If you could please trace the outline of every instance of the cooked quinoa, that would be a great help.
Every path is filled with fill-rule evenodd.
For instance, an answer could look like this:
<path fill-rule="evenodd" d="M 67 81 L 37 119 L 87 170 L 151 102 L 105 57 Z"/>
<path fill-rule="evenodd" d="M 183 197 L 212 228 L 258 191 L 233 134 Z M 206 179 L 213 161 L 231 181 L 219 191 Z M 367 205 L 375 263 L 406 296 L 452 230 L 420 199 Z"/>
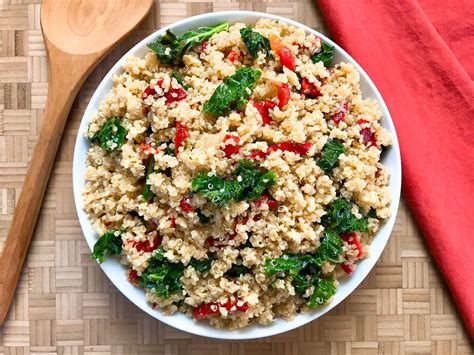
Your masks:
<path fill-rule="evenodd" d="M 99 237 L 92 256 L 102 262 L 105 255 L 119 255 L 130 282 L 144 288 L 150 305 L 168 315 L 180 311 L 197 320 L 206 319 L 213 327 L 240 328 L 253 323 L 268 324 L 278 317 L 290 320 L 297 314 L 330 302 L 340 278 L 348 277 L 357 268 L 357 261 L 368 256 L 370 242 L 381 224 L 390 216 L 388 184 L 389 174 L 380 161 L 382 153 L 391 143 L 391 137 L 380 124 L 381 112 L 375 100 L 362 98 L 357 70 L 348 63 L 331 63 L 333 49 L 312 34 L 279 21 L 261 19 L 253 28 L 241 23 L 201 29 L 190 41 L 168 34 L 149 45 L 151 50 L 142 58 L 130 56 L 119 73 L 113 75 L 113 86 L 91 118 L 87 135 L 92 140 L 87 156 L 86 185 L 83 195 L 84 208 Z"/>

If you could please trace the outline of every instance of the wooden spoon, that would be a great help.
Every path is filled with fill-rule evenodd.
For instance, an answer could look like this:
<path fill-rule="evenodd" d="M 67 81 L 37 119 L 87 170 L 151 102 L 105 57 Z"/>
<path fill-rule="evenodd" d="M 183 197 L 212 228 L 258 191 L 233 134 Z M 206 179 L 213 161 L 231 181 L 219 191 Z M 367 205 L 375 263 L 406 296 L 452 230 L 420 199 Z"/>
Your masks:
<path fill-rule="evenodd" d="M 41 11 L 41 25 L 48 56 L 49 72 L 49 89 L 43 119 L 43 123 L 7 236 L 0 260 L 0 324 L 5 320 L 16 286 L 29 243 L 31 239 L 54 160 L 71 106 L 78 91 L 88 75 L 106 54 L 142 20 L 151 8 L 152 0 L 43 0 Z"/>

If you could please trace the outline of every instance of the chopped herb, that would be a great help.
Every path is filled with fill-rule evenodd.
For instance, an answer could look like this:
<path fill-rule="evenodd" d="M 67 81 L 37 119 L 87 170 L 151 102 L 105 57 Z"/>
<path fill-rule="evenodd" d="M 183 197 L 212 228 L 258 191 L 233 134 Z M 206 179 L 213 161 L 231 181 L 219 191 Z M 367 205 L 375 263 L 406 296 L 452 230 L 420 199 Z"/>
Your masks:
<path fill-rule="evenodd" d="M 333 139 L 335 140 L 329 140 L 324 146 L 322 150 L 321 155 L 318 161 L 317 160 L 317 165 L 326 172 L 330 172 L 336 165 L 341 154 L 343 154 L 345 151 L 344 147 L 341 141 Z"/>
<path fill-rule="evenodd" d="M 186 90 L 187 90 L 191 87 L 185 83 L 183 78 L 176 72 L 172 72 L 171 76 L 176 79 L 177 82 Z"/>
<path fill-rule="evenodd" d="M 105 255 L 117 255 L 121 253 L 122 247 L 122 240 L 120 234 L 113 230 L 111 230 L 104 233 L 96 242 L 93 248 L 93 251 L 91 255 L 92 258 L 98 260 L 100 264 L 105 261 Z"/>
<path fill-rule="evenodd" d="M 228 23 L 223 23 L 215 26 L 205 27 L 201 27 L 194 30 L 190 30 L 178 37 L 169 30 L 154 42 L 148 44 L 148 47 L 155 52 L 161 64 L 176 66 L 181 65 L 184 54 L 194 47 L 196 45 L 209 38 L 214 34 L 228 29 L 229 25 Z"/>
<path fill-rule="evenodd" d="M 110 117 L 104 124 L 100 130 L 95 133 L 91 139 L 92 142 L 99 144 L 102 149 L 106 151 L 113 151 L 118 149 L 123 143 L 127 132 L 123 126 L 119 117 Z"/>
<path fill-rule="evenodd" d="M 319 62 L 323 62 L 324 66 L 329 67 L 331 64 L 334 54 L 334 47 L 329 45 L 324 42 L 322 42 L 321 50 L 317 53 L 316 53 L 312 55 L 311 60 L 315 63 Z"/>
<path fill-rule="evenodd" d="M 213 260 L 209 258 L 206 258 L 198 260 L 193 258 L 190 263 L 191 266 L 197 271 L 201 273 L 207 272 L 211 267 L 212 262 Z"/>
<path fill-rule="evenodd" d="M 149 158 L 145 174 L 145 186 L 144 184 L 142 195 L 145 200 L 145 201 L 149 201 L 151 198 L 153 194 L 151 190 L 151 186 L 148 182 L 149 177 L 152 172 L 153 174 L 154 168 L 154 163 L 155 165 L 154 157 L 152 154 Z"/>
<path fill-rule="evenodd" d="M 275 172 L 271 170 L 262 172 L 261 170 L 254 166 L 252 161 L 248 159 L 241 159 L 238 163 L 236 169 L 234 170 L 232 179 L 224 179 L 215 175 L 205 172 L 200 173 L 192 179 L 192 190 L 201 194 L 207 198 L 212 203 L 216 205 L 224 205 L 233 200 L 239 201 L 246 200 L 254 200 L 259 198 L 264 191 L 275 183 L 277 178 Z"/>
<path fill-rule="evenodd" d="M 257 58 L 259 49 L 263 51 L 269 59 L 273 57 L 271 53 L 270 42 L 266 37 L 262 36 L 259 32 L 253 31 L 251 26 L 247 26 L 240 30 L 241 37 L 249 52 L 255 60 Z"/>
<path fill-rule="evenodd" d="M 307 303 L 308 307 L 313 308 L 320 306 L 328 302 L 334 295 L 336 291 L 336 287 L 334 281 L 329 279 L 320 279 L 315 287 L 313 294 L 310 297 Z"/>
<path fill-rule="evenodd" d="M 240 275 L 248 273 L 250 270 L 250 269 L 241 264 L 233 264 L 232 266 L 225 274 L 230 277 L 239 277 Z"/>
<path fill-rule="evenodd" d="M 167 260 L 165 256 L 162 247 L 160 247 L 154 251 L 152 255 L 148 260 L 148 266 L 142 273 L 138 280 L 141 285 L 155 293 L 157 297 L 169 298 L 170 294 L 181 290 L 182 286 L 181 285 L 180 278 L 184 269 L 183 263 L 173 263 Z"/>
<path fill-rule="evenodd" d="M 248 102 L 246 101 L 250 95 L 249 90 L 253 89 L 255 84 L 261 75 L 261 71 L 248 67 L 242 67 L 235 72 L 235 74 L 225 78 L 217 87 L 208 102 L 204 103 L 203 110 L 206 113 L 211 113 L 215 118 L 229 113 L 233 109 L 239 109 Z"/>
<path fill-rule="evenodd" d="M 352 207 L 352 203 L 344 198 L 340 197 L 331 203 L 326 210 L 327 214 L 322 217 L 322 223 L 325 227 L 338 234 L 345 232 L 356 231 L 366 232 L 368 227 L 368 221 L 366 217 L 359 219 L 354 216 L 351 211 Z"/>

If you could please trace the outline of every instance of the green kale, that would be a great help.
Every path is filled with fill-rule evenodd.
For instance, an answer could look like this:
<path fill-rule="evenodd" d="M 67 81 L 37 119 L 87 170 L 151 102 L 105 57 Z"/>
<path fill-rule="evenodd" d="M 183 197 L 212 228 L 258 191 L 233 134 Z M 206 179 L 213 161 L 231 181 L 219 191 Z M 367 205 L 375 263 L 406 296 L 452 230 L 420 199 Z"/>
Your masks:
<path fill-rule="evenodd" d="M 308 307 L 313 308 L 320 306 L 328 302 L 334 295 L 336 291 L 336 287 L 334 281 L 329 279 L 319 279 L 315 287 L 313 294 L 311 295 L 307 304 Z"/>
<path fill-rule="evenodd" d="M 233 264 L 232 266 L 225 274 L 230 277 L 239 277 L 240 275 L 248 273 L 250 270 L 250 269 L 241 264 Z"/>
<path fill-rule="evenodd" d="M 241 37 L 249 52 L 255 60 L 258 55 L 258 51 L 261 50 L 265 53 L 268 58 L 272 58 L 271 50 L 270 45 L 270 41 L 266 37 L 262 36 L 259 32 L 253 31 L 251 26 L 247 26 L 240 30 Z"/>
<path fill-rule="evenodd" d="M 314 260 L 317 265 L 322 265 L 325 261 L 339 262 L 339 255 L 343 252 L 342 245 L 342 241 L 340 237 L 335 233 L 329 230 L 326 230 L 324 235 L 321 239 L 320 244 L 314 256 Z"/>
<path fill-rule="evenodd" d="M 118 149 L 123 143 L 127 132 L 123 126 L 119 117 L 110 117 L 104 124 L 99 131 L 96 132 L 91 139 L 92 142 L 99 144 L 102 149 L 106 151 L 113 151 Z"/>
<path fill-rule="evenodd" d="M 354 216 L 351 211 L 352 207 L 352 203 L 344 198 L 340 197 L 331 203 L 326 210 L 327 214 L 323 216 L 321 220 L 323 225 L 328 229 L 338 234 L 345 232 L 357 231 L 366 232 L 368 227 L 368 221 L 366 217 L 359 219 Z"/>
<path fill-rule="evenodd" d="M 168 298 L 173 293 L 181 290 L 182 286 L 180 280 L 184 267 L 182 263 L 173 263 L 167 260 L 161 247 L 154 251 L 152 255 L 148 260 L 148 266 L 142 273 L 138 280 L 141 285 L 155 293 L 159 297 Z"/>
<path fill-rule="evenodd" d="M 324 42 L 322 42 L 321 50 L 317 53 L 313 54 L 311 58 L 314 64 L 315 63 L 319 62 L 323 62 L 324 66 L 329 67 L 332 61 L 334 54 L 334 47 L 329 45 Z"/>
<path fill-rule="evenodd" d="M 190 264 L 197 272 L 204 273 L 208 271 L 211 267 L 212 262 L 213 260 L 209 258 L 206 258 L 198 260 L 193 258 L 190 263 Z"/>
<path fill-rule="evenodd" d="M 206 113 L 210 113 L 215 117 L 217 117 L 228 114 L 233 109 L 239 109 L 248 102 L 246 101 L 250 95 L 249 91 L 253 88 L 255 84 L 261 75 L 261 71 L 248 67 L 242 67 L 235 72 L 235 74 L 225 78 L 217 87 L 208 102 L 204 103 L 203 110 Z"/>
<path fill-rule="evenodd" d="M 263 266 L 265 271 L 267 275 L 271 276 L 275 274 L 284 274 L 287 276 L 295 276 L 308 266 L 309 264 L 314 263 L 313 257 L 309 254 L 286 254 L 280 257 L 273 259 L 265 259 Z"/>
<path fill-rule="evenodd" d="M 318 279 L 319 272 L 315 272 L 314 274 L 309 273 L 303 274 L 298 274 L 293 276 L 291 282 L 294 287 L 296 292 L 299 294 L 303 294 L 305 293 L 307 288 L 318 283 L 319 277 Z"/>
<path fill-rule="evenodd" d="M 277 179 L 276 173 L 271 170 L 268 171 L 263 174 L 258 168 L 254 167 L 253 162 L 249 159 L 240 159 L 236 168 L 233 172 L 234 177 L 239 184 L 240 192 L 236 199 L 239 201 L 246 200 L 254 200 L 259 198 L 264 191 L 275 183 Z"/>
<path fill-rule="evenodd" d="M 176 72 L 172 72 L 171 76 L 176 79 L 177 82 L 186 90 L 187 90 L 191 87 L 185 83 L 183 78 Z"/>
<path fill-rule="evenodd" d="M 317 160 L 317 165 L 327 173 L 331 171 L 336 165 L 341 154 L 343 154 L 345 151 L 343 144 L 338 140 L 329 140 L 324 146 L 322 150 L 321 155 L 318 161 Z"/>
<path fill-rule="evenodd" d="M 105 261 L 105 254 L 112 255 L 117 255 L 121 253 L 122 247 L 122 240 L 120 234 L 113 230 L 109 230 L 102 235 L 96 242 L 93 248 L 93 251 L 91 255 L 92 258 L 98 260 L 100 264 Z"/>
<path fill-rule="evenodd" d="M 233 172 L 233 179 L 224 179 L 210 173 L 202 172 L 193 178 L 191 185 L 193 192 L 200 193 L 216 205 L 224 205 L 233 200 L 239 201 L 248 200 L 254 200 L 259 198 L 264 191 L 275 183 L 277 178 L 275 172 L 271 170 L 263 172 L 253 165 L 252 161 L 248 159 L 240 159 L 236 168 Z"/>
<path fill-rule="evenodd" d="M 151 190 L 151 186 L 148 182 L 149 177 L 152 172 L 153 174 L 154 168 L 154 163 L 155 163 L 153 155 L 150 155 L 147 166 L 145 174 L 145 184 L 143 188 L 142 195 L 145 200 L 145 201 L 149 201 L 153 195 L 153 194 Z"/>
<path fill-rule="evenodd" d="M 238 195 L 239 189 L 237 181 L 232 180 L 228 181 L 221 178 L 215 175 L 208 176 L 210 174 L 206 172 L 202 172 L 195 176 L 192 180 L 191 186 L 193 191 L 201 193 L 205 197 L 210 200 L 210 202 L 216 205 L 224 205 L 231 201 L 234 197 Z"/>
<path fill-rule="evenodd" d="M 148 44 L 148 47 L 155 52 L 161 64 L 176 66 L 181 65 L 184 54 L 194 47 L 196 45 L 209 38 L 214 34 L 228 29 L 229 25 L 228 23 L 223 23 L 215 26 L 205 27 L 201 27 L 194 30 L 190 30 L 184 33 L 180 36 L 177 36 L 169 30 L 154 42 Z"/>

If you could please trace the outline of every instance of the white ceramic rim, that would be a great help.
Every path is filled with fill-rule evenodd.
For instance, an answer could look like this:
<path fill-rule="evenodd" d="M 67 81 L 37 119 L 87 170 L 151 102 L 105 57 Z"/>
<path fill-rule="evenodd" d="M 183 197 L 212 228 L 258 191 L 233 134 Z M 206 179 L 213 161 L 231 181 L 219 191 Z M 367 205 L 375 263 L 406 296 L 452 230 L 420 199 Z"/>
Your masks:
<path fill-rule="evenodd" d="M 233 23 L 237 22 L 254 23 L 261 18 L 276 19 L 300 28 L 319 37 L 331 45 L 335 47 L 335 62 L 343 61 L 352 63 L 360 73 L 361 83 L 361 88 L 364 98 L 371 97 L 377 100 L 383 115 L 381 123 L 392 135 L 393 145 L 388 149 L 383 158 L 383 163 L 391 173 L 389 188 L 392 202 L 390 206 L 391 217 L 379 230 L 370 247 L 371 257 L 359 262 L 357 268 L 351 277 L 341 280 L 335 296 L 330 304 L 308 313 L 297 315 L 291 322 L 279 318 L 269 325 L 252 325 L 243 329 L 236 330 L 216 329 L 208 325 L 206 321 L 197 322 L 180 313 L 169 316 L 161 314 L 158 310 L 154 310 L 145 300 L 144 291 L 128 282 L 125 273 L 125 269 L 116 258 L 109 258 L 100 266 L 112 283 L 133 303 L 145 312 L 166 324 L 186 332 L 202 336 L 223 339 L 251 339 L 275 335 L 294 329 L 320 317 L 339 304 L 364 280 L 379 258 L 388 240 L 394 225 L 399 204 L 401 187 L 401 166 L 399 146 L 395 129 L 389 112 L 379 92 L 369 77 L 353 58 L 334 42 L 320 33 L 298 22 L 279 16 L 264 13 L 248 11 L 224 11 L 199 15 L 182 20 L 158 30 L 138 43 L 123 56 L 110 70 L 98 86 L 86 109 L 80 125 L 76 141 L 73 162 L 73 187 L 75 204 L 81 226 L 88 245 L 92 249 L 97 237 L 82 207 L 82 197 L 81 192 L 85 185 L 84 175 L 86 154 L 90 143 L 84 136 L 90 117 L 97 109 L 100 101 L 112 86 L 112 74 L 120 71 L 125 59 L 131 55 L 143 56 L 146 51 L 146 44 L 154 40 L 168 29 L 179 34 L 188 29 L 216 24 L 226 21 Z"/>

